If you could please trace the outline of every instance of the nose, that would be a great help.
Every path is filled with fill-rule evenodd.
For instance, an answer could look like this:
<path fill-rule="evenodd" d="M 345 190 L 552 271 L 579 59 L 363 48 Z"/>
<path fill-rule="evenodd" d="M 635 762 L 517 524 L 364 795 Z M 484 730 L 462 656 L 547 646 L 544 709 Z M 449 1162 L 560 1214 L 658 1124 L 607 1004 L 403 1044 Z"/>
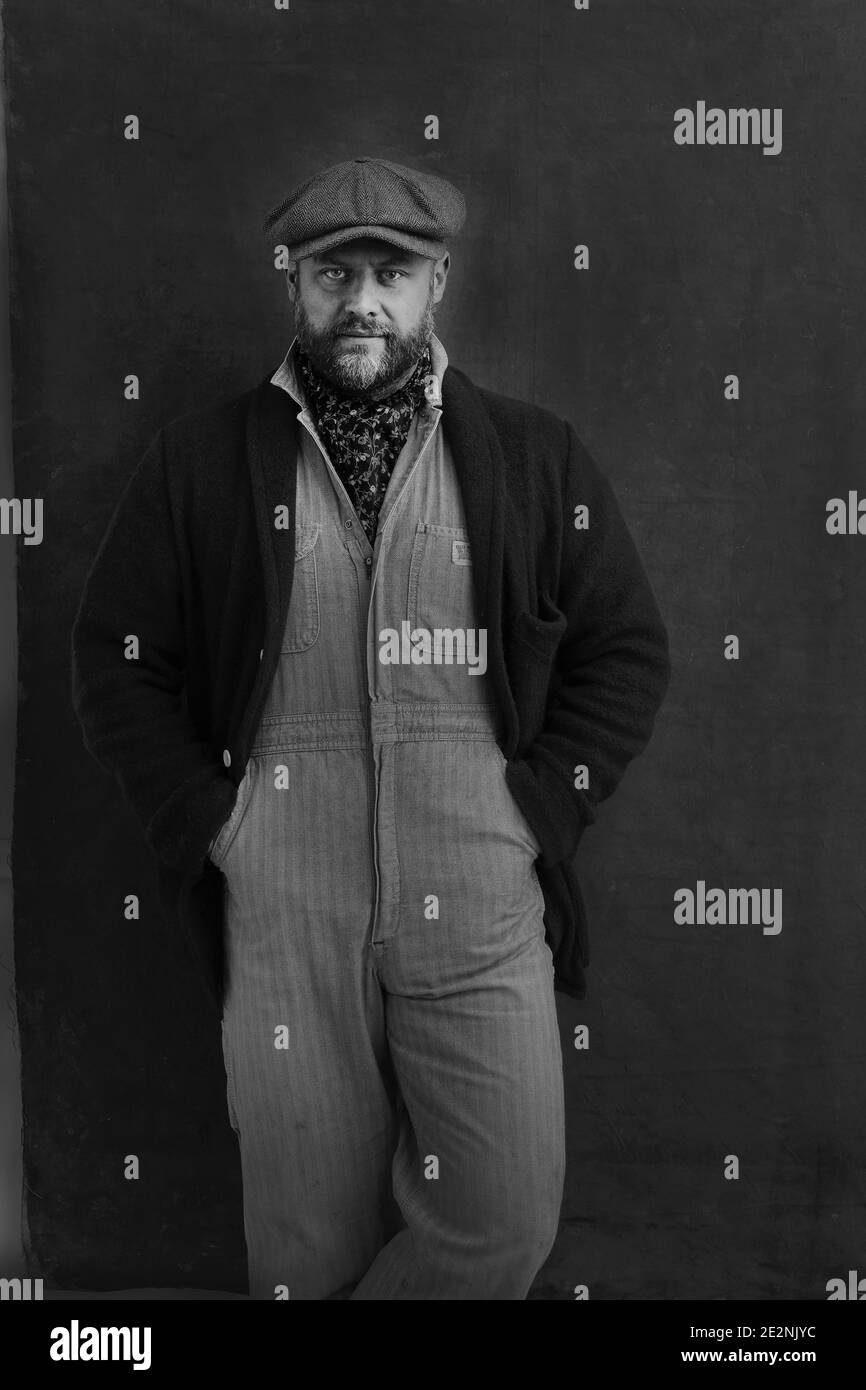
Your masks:
<path fill-rule="evenodd" d="M 378 288 L 374 275 L 368 271 L 359 271 L 352 276 L 348 283 L 343 307 L 346 314 L 351 314 L 360 319 L 376 319 L 379 312 Z"/>

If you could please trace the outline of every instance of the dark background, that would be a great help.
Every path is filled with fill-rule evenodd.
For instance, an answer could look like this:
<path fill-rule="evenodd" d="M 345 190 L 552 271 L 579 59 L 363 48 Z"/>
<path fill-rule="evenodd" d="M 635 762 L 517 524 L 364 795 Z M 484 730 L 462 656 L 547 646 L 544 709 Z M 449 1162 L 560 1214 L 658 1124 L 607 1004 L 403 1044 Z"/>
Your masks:
<path fill-rule="evenodd" d="M 569 1118 L 569 1167 L 560 1238 L 531 1296 L 564 1300 L 583 1282 L 594 1299 L 824 1299 L 826 1280 L 866 1266 L 866 1087 L 864 1083 L 864 618 L 866 538 L 826 535 L 826 499 L 864 487 L 863 83 L 866 7 L 854 0 L 596 0 L 582 13 L 567 0 L 294 0 L 288 13 L 263 0 L 5 0 L 16 496 L 45 498 L 45 541 L 18 550 L 19 694 L 13 865 L 27 1213 L 34 1271 L 71 1290 L 165 1285 L 244 1290 L 240 1168 L 227 1118 L 219 1034 L 196 976 L 168 938 L 144 837 L 112 783 L 86 755 L 69 700 L 69 632 L 85 574 L 124 483 L 155 430 L 174 415 L 246 389 L 275 368 L 291 340 L 284 281 L 258 228 L 272 204 L 319 167 L 363 153 L 424 167 L 456 182 L 470 208 L 436 326 L 452 361 L 480 383 L 566 415 L 615 487 L 670 628 L 675 675 L 653 739 L 582 844 L 579 861 L 594 947 L 586 1001 L 560 1000 Z M 707 105 L 783 108 L 783 149 L 675 146 L 673 112 Z M 709 887 L 783 888 L 784 928 L 675 925 L 673 893 L 702 877 Z M 123 919 L 123 897 L 141 895 L 141 921 Z M 725 634 L 740 635 L 740 661 L 722 659 Z M 723 377 L 739 374 L 741 400 L 723 400 Z M 590 245 L 590 271 L 573 270 L 575 244 Z M 140 376 L 141 401 L 124 401 L 123 378 Z M 740 1156 L 740 1181 L 723 1180 L 725 1155 Z M 122 138 L 126 114 L 140 116 L 140 141 Z M 590 1051 L 572 1047 L 576 1024 L 589 1024 Z M 141 1179 L 124 1181 L 123 1159 L 138 1154 Z M 424 117 L 439 116 L 440 140 L 424 140 Z"/>

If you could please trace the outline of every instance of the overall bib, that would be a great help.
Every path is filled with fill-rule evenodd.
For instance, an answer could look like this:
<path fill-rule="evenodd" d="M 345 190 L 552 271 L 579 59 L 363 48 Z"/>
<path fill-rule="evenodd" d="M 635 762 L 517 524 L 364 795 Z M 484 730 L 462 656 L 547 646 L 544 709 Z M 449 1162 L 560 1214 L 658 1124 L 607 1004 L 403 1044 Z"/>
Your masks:
<path fill-rule="evenodd" d="M 564 1174 L 563 1081 L 550 952 L 544 940 L 543 897 L 533 865 L 540 847 L 505 782 L 496 717 L 474 616 L 471 559 L 459 489 L 435 404 L 421 406 L 392 472 L 372 548 L 305 405 L 290 351 L 274 379 L 299 403 L 295 575 L 281 655 L 232 813 L 210 853 L 225 876 L 226 989 L 223 1030 L 229 1115 L 240 1142 L 250 1293 L 255 1298 L 323 1299 L 354 1286 L 353 1299 L 523 1299 L 556 1234 Z M 431 633 L 431 661 L 408 663 L 404 623 Z M 432 365 L 440 380 L 448 358 L 434 335 Z M 385 628 L 396 632 L 392 665 L 383 661 Z M 435 628 L 453 632 L 437 648 Z"/>

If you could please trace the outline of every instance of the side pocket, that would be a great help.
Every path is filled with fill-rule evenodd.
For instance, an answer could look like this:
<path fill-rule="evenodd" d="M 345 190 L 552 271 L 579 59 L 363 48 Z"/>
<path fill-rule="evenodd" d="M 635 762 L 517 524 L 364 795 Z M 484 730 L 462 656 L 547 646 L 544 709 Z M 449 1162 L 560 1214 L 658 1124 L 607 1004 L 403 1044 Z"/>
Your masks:
<path fill-rule="evenodd" d="M 517 614 L 507 647 L 507 666 L 512 692 L 520 717 L 519 750 L 529 747 L 544 727 L 550 690 L 555 679 L 557 651 L 566 627 L 566 617 L 546 603 L 546 611 L 550 616 L 535 615 L 524 610 Z"/>
<path fill-rule="evenodd" d="M 536 858 L 541 854 L 541 846 L 525 815 L 515 799 L 505 779 L 505 771 L 508 765 L 508 761 L 497 742 L 495 748 L 496 757 L 502 776 L 504 788 L 515 817 L 519 821 L 522 831 Z"/>
<path fill-rule="evenodd" d="M 516 616 L 514 628 L 515 635 L 519 640 L 533 648 L 542 661 L 551 662 L 566 629 L 567 621 L 565 615 L 547 600 L 542 599 L 546 614 L 535 614 L 522 609 Z"/>
<path fill-rule="evenodd" d="M 223 825 L 209 853 L 209 857 L 216 868 L 222 864 L 237 833 L 249 802 L 252 781 L 253 759 L 249 758 L 243 776 L 239 785 L 236 800 L 231 813 Z"/>

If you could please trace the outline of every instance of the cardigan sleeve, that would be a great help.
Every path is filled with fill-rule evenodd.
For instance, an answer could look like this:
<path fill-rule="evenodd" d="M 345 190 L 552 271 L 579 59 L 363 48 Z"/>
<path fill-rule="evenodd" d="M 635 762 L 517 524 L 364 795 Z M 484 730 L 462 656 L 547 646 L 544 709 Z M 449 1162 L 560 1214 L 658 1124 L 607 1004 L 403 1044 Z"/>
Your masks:
<path fill-rule="evenodd" d="M 208 846 L 233 807 L 237 791 L 211 746 L 198 735 L 186 711 L 184 698 L 185 642 L 182 590 L 183 558 L 167 483 L 164 434 L 162 430 L 151 443 L 125 488 L 87 576 L 72 632 L 72 699 L 88 751 L 113 776 L 143 828 L 149 844 L 166 865 L 192 875 L 201 869 Z"/>
<path fill-rule="evenodd" d="M 669 639 L 648 579 L 612 488 L 578 439 L 573 427 L 566 421 L 567 453 L 563 499 L 563 539 L 556 607 L 566 620 L 555 657 L 557 680 L 542 729 L 516 767 L 514 791 L 532 812 L 545 864 L 573 858 L 584 829 L 595 820 L 595 807 L 614 792 L 628 765 L 647 745 L 670 679 Z M 588 529 L 578 531 L 573 524 L 574 508 L 580 504 L 588 506 Z M 588 786 L 575 785 L 578 764 L 587 767 Z"/>

